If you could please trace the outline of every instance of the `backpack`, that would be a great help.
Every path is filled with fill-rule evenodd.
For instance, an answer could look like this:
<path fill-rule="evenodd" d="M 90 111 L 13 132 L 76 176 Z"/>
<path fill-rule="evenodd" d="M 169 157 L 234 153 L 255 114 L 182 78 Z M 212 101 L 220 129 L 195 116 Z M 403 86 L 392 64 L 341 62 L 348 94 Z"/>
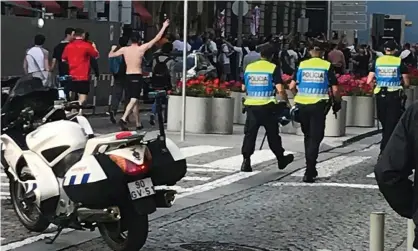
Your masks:
<path fill-rule="evenodd" d="M 167 62 L 173 59 L 169 57 L 162 61 L 160 61 L 158 57 L 162 55 L 158 55 L 155 60 L 156 60 L 156 64 L 153 69 L 152 76 L 152 84 L 154 88 L 164 88 L 168 86 L 170 82 L 170 72 L 167 66 Z"/>
<path fill-rule="evenodd" d="M 109 58 L 109 62 L 110 72 L 113 74 L 118 74 L 119 72 L 120 67 L 123 61 L 123 57 L 121 56 L 117 56 L 119 57 L 115 57 Z"/>

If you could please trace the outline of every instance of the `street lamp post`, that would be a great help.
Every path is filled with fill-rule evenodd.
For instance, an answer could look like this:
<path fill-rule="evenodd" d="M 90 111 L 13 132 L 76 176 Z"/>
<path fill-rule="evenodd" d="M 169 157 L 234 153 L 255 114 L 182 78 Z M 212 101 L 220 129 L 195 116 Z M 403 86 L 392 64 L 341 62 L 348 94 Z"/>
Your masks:
<path fill-rule="evenodd" d="M 182 114 L 181 121 L 182 119 L 180 135 L 181 133 L 181 141 L 185 141 L 186 115 L 186 93 L 187 67 L 186 63 L 187 59 L 187 37 L 188 17 L 187 19 L 188 13 L 188 0 L 184 0 L 184 9 L 183 30 L 183 55 L 182 84 Z"/>

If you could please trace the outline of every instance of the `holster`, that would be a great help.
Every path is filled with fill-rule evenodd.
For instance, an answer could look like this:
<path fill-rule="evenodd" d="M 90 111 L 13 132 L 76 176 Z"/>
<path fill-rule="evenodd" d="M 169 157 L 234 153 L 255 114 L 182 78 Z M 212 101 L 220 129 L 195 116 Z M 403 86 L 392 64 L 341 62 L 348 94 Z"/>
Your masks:
<path fill-rule="evenodd" d="M 242 114 L 245 114 L 246 112 L 246 106 L 244 105 L 245 101 L 245 97 L 242 97 L 242 101 L 241 99 L 242 105 Z"/>
<path fill-rule="evenodd" d="M 331 109 L 333 105 L 333 101 L 334 102 L 332 98 L 331 98 L 326 102 L 325 111 L 324 109 L 325 115 L 326 117 L 327 115 Z M 335 113 L 334 112 L 335 118 L 337 118 L 337 114 Z"/>

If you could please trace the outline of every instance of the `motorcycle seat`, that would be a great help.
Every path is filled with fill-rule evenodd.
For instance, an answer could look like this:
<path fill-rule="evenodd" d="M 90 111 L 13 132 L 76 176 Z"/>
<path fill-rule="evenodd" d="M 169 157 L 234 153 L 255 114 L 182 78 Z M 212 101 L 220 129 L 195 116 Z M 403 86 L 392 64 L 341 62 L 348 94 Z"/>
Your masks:
<path fill-rule="evenodd" d="M 90 155 L 96 152 L 102 146 L 110 145 L 119 144 L 122 142 L 120 141 L 125 141 L 142 140 L 145 136 L 147 132 L 139 132 L 133 131 L 131 132 L 125 131 L 121 132 L 118 132 L 101 135 L 95 136 L 87 141 L 84 152 L 84 155 Z M 124 136 L 122 137 L 118 137 L 122 135 Z M 131 133 L 131 135 L 128 134 Z"/>

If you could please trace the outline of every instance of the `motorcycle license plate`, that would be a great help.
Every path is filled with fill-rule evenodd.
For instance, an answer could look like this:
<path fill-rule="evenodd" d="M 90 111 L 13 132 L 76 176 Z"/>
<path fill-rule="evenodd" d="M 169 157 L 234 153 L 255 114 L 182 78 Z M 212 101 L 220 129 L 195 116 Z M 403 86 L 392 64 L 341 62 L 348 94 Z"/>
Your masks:
<path fill-rule="evenodd" d="M 135 200 L 153 195 L 155 194 L 154 186 L 152 181 L 151 178 L 144 178 L 146 179 L 136 180 L 138 181 L 128 183 L 128 188 L 130 192 L 131 200 Z"/>

